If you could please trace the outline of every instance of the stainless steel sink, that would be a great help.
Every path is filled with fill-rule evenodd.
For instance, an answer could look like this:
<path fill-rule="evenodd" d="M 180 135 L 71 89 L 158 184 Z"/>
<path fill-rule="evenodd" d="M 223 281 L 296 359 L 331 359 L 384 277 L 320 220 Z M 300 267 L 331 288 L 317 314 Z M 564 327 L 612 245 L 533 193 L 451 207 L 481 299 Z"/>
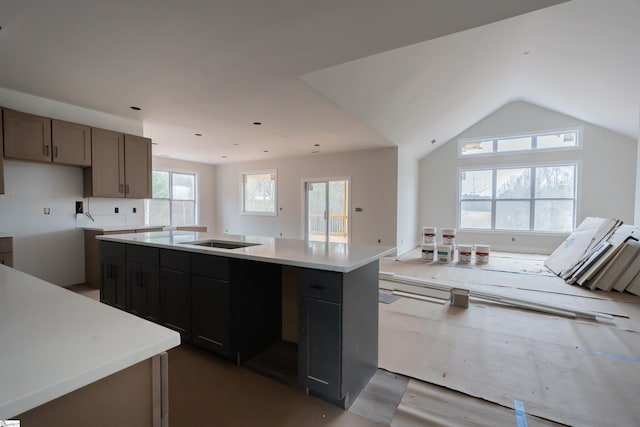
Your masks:
<path fill-rule="evenodd" d="M 229 249 L 237 249 L 242 248 L 259 245 L 261 245 L 257 243 L 237 242 L 231 241 L 209 240 L 204 241 L 183 242 L 182 244 L 187 244 L 201 246 L 216 248 Z"/>

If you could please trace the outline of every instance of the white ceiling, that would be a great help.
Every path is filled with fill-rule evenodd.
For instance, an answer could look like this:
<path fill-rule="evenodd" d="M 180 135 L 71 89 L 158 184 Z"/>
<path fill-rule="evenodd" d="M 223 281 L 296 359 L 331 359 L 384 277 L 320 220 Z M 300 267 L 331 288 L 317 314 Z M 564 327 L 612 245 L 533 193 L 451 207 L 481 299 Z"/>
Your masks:
<path fill-rule="evenodd" d="M 637 137 L 638 132 L 640 9 L 639 0 L 573 0 L 567 4 L 560 0 L 189 0 L 113 0 L 102 2 L 82 0 L 24 0 L 0 3 L 0 87 L 143 121 L 145 134 L 155 141 L 154 154 L 215 164 L 240 161 L 400 145 L 415 147 L 418 156 L 437 146 L 424 141 L 445 141 L 511 100 L 522 99 Z M 521 14 L 558 3 L 563 3 L 525 15 Z M 129 106 L 141 106 L 143 111 L 132 111 Z"/>

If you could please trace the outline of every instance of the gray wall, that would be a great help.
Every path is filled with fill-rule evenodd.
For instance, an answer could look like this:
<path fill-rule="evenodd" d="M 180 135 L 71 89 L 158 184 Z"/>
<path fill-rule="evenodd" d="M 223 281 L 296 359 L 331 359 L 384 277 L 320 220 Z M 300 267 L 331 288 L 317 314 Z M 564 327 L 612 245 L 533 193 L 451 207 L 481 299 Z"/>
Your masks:
<path fill-rule="evenodd" d="M 248 162 L 217 166 L 216 197 L 218 201 L 216 208 L 216 231 L 229 233 L 294 238 L 304 238 L 304 198 L 303 183 L 305 179 L 350 177 L 351 181 L 351 242 L 374 244 L 380 239 L 383 245 L 396 246 L 396 234 L 398 154 L 396 147 L 390 148 L 331 154 Z M 278 186 L 277 190 L 278 216 L 263 216 L 241 215 L 241 198 L 240 176 L 241 172 L 264 170 L 277 169 Z M 363 212 L 354 212 L 355 207 L 363 208 Z"/>
<path fill-rule="evenodd" d="M 612 217 L 621 219 L 630 225 L 634 221 L 637 142 L 627 137 L 573 118 L 523 102 L 512 102 L 476 124 L 420 161 L 420 178 L 419 215 L 421 226 L 457 227 L 457 168 L 463 166 L 496 166 L 503 164 L 532 162 L 579 161 L 577 223 L 588 216 Z M 498 156 L 457 159 L 457 142 L 459 138 L 484 137 L 567 128 L 579 125 L 582 129 L 582 149 L 504 157 Z M 566 238 L 566 234 L 553 234 L 537 235 L 521 232 L 458 232 L 457 243 L 489 243 L 496 249 L 528 252 L 549 253 Z"/>

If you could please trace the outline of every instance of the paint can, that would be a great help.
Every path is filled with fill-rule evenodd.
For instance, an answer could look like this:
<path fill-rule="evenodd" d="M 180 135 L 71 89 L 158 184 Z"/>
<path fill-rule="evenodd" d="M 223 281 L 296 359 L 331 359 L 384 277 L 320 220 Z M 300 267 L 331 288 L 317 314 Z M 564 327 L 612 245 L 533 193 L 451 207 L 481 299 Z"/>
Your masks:
<path fill-rule="evenodd" d="M 422 256 L 422 260 L 426 262 L 430 262 L 434 261 L 434 257 L 436 246 L 435 244 L 422 244 L 421 248 Z"/>
<path fill-rule="evenodd" d="M 452 250 L 452 246 L 450 245 L 437 245 L 437 261 L 440 263 L 449 263 L 451 260 Z"/>
<path fill-rule="evenodd" d="M 458 246 L 457 244 L 458 258 L 458 262 L 463 263 L 470 263 L 472 258 L 473 249 L 473 245 L 460 244 Z"/>
<path fill-rule="evenodd" d="M 443 228 L 442 231 L 442 244 L 445 245 L 455 246 L 455 242 L 456 230 L 455 228 Z"/>
<path fill-rule="evenodd" d="M 435 227 L 423 227 L 423 244 L 432 244 L 436 243 L 436 238 L 437 228 Z"/>
<path fill-rule="evenodd" d="M 476 244 L 475 247 L 475 262 L 478 264 L 482 264 L 487 263 L 489 262 L 490 246 L 491 245 L 481 244 Z"/>

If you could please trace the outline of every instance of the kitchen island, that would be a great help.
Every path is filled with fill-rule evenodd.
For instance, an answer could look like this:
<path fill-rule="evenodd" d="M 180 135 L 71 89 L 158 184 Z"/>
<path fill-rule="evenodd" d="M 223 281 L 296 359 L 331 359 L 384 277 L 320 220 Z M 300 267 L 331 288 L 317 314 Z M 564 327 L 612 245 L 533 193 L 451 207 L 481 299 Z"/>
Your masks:
<path fill-rule="evenodd" d="M 20 419 L 23 427 L 43 425 L 167 425 L 166 401 L 163 409 L 161 401 L 166 399 L 166 390 L 162 393 L 162 371 L 166 368 L 167 356 L 164 352 L 180 343 L 179 333 L 141 319 L 11 268 L 0 264 L 0 361 L 0 421 L 12 418 Z"/>
<path fill-rule="evenodd" d="M 286 367 L 297 375 L 297 384 L 312 394 L 343 407 L 350 405 L 377 369 L 378 343 L 378 284 L 379 258 L 394 253 L 395 248 L 376 245 L 340 244 L 275 238 L 225 235 L 179 231 L 97 236 L 100 243 L 102 281 L 101 301 L 179 331 L 184 341 L 206 349 L 235 363 L 249 365 L 275 349 L 289 348 L 295 352 L 293 366 Z"/>

